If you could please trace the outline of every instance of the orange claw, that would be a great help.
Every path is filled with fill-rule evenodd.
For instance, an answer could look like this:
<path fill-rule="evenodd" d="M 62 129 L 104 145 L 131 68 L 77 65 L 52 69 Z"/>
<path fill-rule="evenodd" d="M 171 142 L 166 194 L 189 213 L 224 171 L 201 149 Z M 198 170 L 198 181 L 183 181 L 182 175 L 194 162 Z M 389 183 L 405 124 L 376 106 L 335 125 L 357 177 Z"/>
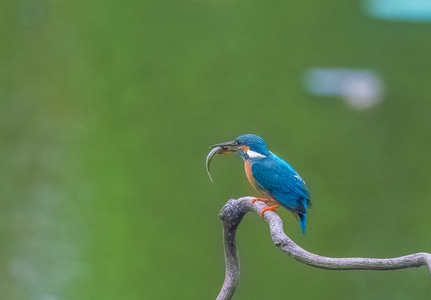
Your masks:
<path fill-rule="evenodd" d="M 268 207 L 264 208 L 263 208 L 260 214 L 261 217 L 263 217 L 265 212 L 269 210 L 274 211 L 275 213 L 275 209 L 279 207 L 279 205 L 275 205 L 271 206 Z"/>

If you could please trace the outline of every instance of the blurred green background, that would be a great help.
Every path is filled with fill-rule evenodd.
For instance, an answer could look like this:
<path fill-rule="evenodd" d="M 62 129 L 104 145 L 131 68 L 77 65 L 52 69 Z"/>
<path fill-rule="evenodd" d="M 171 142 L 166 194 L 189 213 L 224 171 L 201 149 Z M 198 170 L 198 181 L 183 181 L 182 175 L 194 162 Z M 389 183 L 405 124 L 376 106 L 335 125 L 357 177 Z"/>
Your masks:
<path fill-rule="evenodd" d="M 205 173 L 205 157 L 211 144 L 226 141 L 244 133 L 256 133 L 265 138 L 271 150 L 290 161 L 308 183 L 314 207 L 309 214 L 306 236 L 289 212 L 279 209 L 287 234 L 309 251 L 328 256 L 392 257 L 420 251 L 431 251 L 430 185 L 431 109 L 430 93 L 431 63 L 431 25 L 426 23 L 399 23 L 376 20 L 364 14 L 362 1 L 249 1 L 207 0 L 81 1 L 21 0 L 0 3 L 0 159 L 0 299 L 215 299 L 224 278 L 222 235 L 218 212 L 227 199 L 256 194 L 245 180 L 241 159 L 234 156 L 215 156 L 212 165 L 213 185 Z M 271 242 L 266 224 L 256 215 L 247 216 L 239 228 L 238 243 L 243 273 L 234 299 L 428 299 L 431 293 L 430 276 L 425 267 L 391 272 L 355 271 L 328 271 L 306 267 L 280 252 Z M 312 67 L 370 68 L 382 76 L 386 92 L 382 102 L 366 110 L 355 110 L 337 97 L 320 97 L 307 93 L 303 84 L 304 72 Z"/>

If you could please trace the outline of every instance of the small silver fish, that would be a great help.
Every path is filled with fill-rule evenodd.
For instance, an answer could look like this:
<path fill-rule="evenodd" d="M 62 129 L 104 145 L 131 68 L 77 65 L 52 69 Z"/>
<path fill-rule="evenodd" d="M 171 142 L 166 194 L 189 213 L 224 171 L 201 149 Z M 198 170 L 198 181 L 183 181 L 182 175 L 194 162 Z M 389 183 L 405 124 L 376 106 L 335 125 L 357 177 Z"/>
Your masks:
<path fill-rule="evenodd" d="M 210 164 L 213 157 L 217 154 L 222 153 L 224 149 L 222 147 L 218 146 L 212 149 L 207 156 L 206 161 L 206 169 L 209 177 L 211 181 L 211 182 L 215 183 L 214 182 L 211 176 L 210 171 Z"/>

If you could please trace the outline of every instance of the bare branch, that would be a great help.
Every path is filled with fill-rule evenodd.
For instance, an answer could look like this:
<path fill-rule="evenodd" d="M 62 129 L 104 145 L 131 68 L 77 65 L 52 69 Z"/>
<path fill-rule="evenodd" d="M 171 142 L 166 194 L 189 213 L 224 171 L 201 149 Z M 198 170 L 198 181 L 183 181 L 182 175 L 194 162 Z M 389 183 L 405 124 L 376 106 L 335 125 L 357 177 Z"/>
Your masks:
<path fill-rule="evenodd" d="M 416 253 L 400 257 L 383 259 L 373 258 L 334 258 L 317 255 L 309 252 L 300 247 L 284 233 L 282 221 L 278 215 L 271 211 L 267 211 L 264 216 L 270 228 L 270 232 L 273 242 L 282 251 L 299 261 L 310 266 L 331 270 L 393 270 L 416 267 L 426 265 L 431 273 L 431 254 L 424 252 Z M 232 299 L 239 280 L 240 270 L 239 260 L 236 245 L 236 230 L 242 219 L 248 212 L 252 211 L 259 215 L 261 211 L 267 205 L 259 201 L 251 202 L 252 197 L 241 197 L 243 198 L 229 200 L 221 209 L 219 214 L 224 226 L 224 239 L 226 271 L 224 283 L 216 300 L 225 300 Z"/>

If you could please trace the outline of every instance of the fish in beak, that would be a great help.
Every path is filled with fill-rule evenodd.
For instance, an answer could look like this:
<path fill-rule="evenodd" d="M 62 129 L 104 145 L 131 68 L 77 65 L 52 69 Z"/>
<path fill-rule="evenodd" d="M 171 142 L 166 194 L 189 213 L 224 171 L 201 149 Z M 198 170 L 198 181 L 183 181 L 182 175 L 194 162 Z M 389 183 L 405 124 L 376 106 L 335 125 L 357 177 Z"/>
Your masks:
<path fill-rule="evenodd" d="M 227 154 L 237 152 L 238 148 L 235 141 L 229 141 L 231 142 L 227 142 L 216 144 L 209 147 L 213 148 L 209 153 L 207 156 L 206 161 L 206 169 L 211 182 L 214 182 L 211 176 L 210 171 L 210 164 L 213 157 L 217 154 Z"/>

